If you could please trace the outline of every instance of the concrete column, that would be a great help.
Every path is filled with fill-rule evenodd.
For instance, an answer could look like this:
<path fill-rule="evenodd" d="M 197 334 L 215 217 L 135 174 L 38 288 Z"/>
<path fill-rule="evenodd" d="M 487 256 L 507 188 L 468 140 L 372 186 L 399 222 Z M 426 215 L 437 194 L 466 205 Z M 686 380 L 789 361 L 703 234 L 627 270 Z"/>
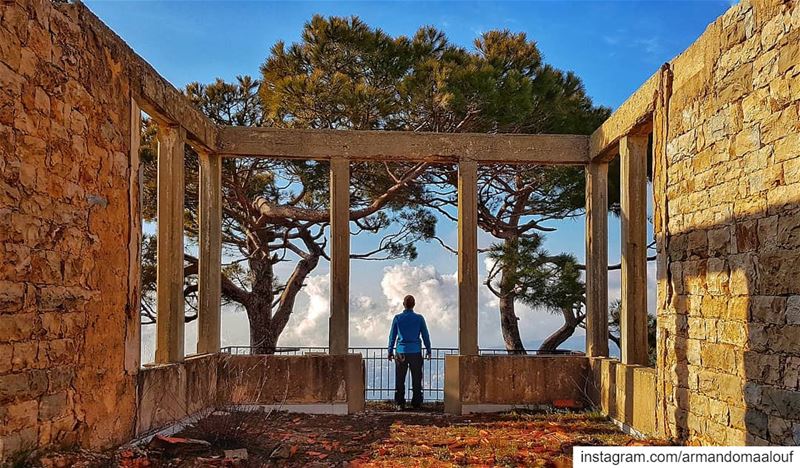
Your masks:
<path fill-rule="evenodd" d="M 130 163 L 129 184 L 130 234 L 128 248 L 128 303 L 132 313 L 127 314 L 125 334 L 125 372 L 129 375 L 136 375 L 139 371 L 141 360 L 141 316 L 139 312 L 141 307 L 141 258 L 142 236 L 142 219 L 141 214 L 142 184 L 140 156 L 141 128 L 142 119 L 140 107 L 135 100 L 130 99 Z"/>
<path fill-rule="evenodd" d="M 458 274 L 459 296 L 459 355 L 478 355 L 478 290 L 477 213 L 477 162 L 470 160 L 462 160 L 459 165 L 458 176 Z"/>
<path fill-rule="evenodd" d="M 219 155 L 199 152 L 199 254 L 198 277 L 198 330 L 197 353 L 214 353 L 220 350 L 221 294 L 221 230 L 222 208 L 221 185 L 221 159 Z"/>
<path fill-rule="evenodd" d="M 621 169 L 621 320 L 620 322 L 622 362 L 628 364 L 649 365 L 647 331 L 647 269 L 646 211 L 647 159 L 648 135 L 624 136 L 619 142 Z"/>
<path fill-rule="evenodd" d="M 586 165 L 586 354 L 591 357 L 608 356 L 608 269 L 607 213 L 608 201 L 607 185 L 608 164 L 603 162 L 592 163 Z"/>
<path fill-rule="evenodd" d="M 155 359 L 156 363 L 165 363 L 182 361 L 184 357 L 184 335 L 183 260 L 184 248 L 183 236 L 184 216 L 184 149 L 186 138 L 186 131 L 182 127 L 159 125 L 157 137 L 158 143 L 158 160 L 157 241 L 157 312 L 156 331 L 157 337 Z"/>
<path fill-rule="evenodd" d="M 349 263 L 350 259 L 349 218 L 350 181 L 349 160 L 345 158 L 333 158 L 330 162 L 330 230 L 331 234 L 330 269 L 330 308 L 329 331 L 329 353 L 335 355 L 348 353 L 349 341 Z"/>

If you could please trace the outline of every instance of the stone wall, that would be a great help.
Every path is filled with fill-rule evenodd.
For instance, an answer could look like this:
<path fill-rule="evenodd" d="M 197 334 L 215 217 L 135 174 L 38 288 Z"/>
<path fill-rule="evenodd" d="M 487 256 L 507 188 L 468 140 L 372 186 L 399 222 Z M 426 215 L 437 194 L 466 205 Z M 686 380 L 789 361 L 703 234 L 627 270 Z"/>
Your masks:
<path fill-rule="evenodd" d="M 151 115 L 186 126 L 193 143 L 213 145 L 216 129 L 172 87 L 81 4 L 53 4 L 48 0 L 7 0 L 0 3 L 0 461 L 19 451 L 41 446 L 79 444 L 90 448 L 105 447 L 133 436 L 139 350 L 138 300 L 139 230 L 137 169 L 132 170 L 131 143 L 131 99 L 136 99 Z"/>
<path fill-rule="evenodd" d="M 118 67 L 91 32 L 81 29 L 76 9 L 57 10 L 46 2 L 0 2 L 0 196 L 0 458 L 18 450 L 42 445 L 84 443 L 89 446 L 103 445 L 130 434 L 135 399 L 134 376 L 125 366 L 126 319 L 132 312 L 128 299 L 128 241 L 131 231 L 129 196 L 130 90 Z"/>
<path fill-rule="evenodd" d="M 656 175 L 656 211 L 666 228 L 657 232 L 664 267 L 659 273 L 659 307 L 658 324 L 660 413 L 666 435 L 686 442 L 716 444 L 800 444 L 800 218 L 800 2 L 770 0 L 744 1 L 713 23 L 690 48 L 671 62 L 672 85 L 667 107 L 655 110 L 667 116 L 665 172 Z M 665 191 L 666 205 L 658 190 Z"/>

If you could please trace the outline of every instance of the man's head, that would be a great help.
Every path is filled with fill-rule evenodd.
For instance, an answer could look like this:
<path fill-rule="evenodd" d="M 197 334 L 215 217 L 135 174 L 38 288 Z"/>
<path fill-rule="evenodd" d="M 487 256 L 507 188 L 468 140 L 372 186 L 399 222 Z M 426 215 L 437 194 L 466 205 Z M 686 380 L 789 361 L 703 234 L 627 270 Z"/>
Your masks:
<path fill-rule="evenodd" d="M 415 298 L 411 295 L 406 295 L 403 301 L 403 305 L 405 309 L 413 309 L 415 305 Z"/>

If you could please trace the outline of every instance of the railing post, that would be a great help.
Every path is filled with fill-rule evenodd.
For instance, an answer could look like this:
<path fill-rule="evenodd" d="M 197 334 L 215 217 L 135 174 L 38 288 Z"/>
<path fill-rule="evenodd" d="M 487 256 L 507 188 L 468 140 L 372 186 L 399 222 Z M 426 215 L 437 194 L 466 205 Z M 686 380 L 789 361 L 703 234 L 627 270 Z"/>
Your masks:
<path fill-rule="evenodd" d="M 198 151 L 199 161 L 199 238 L 198 293 L 198 322 L 197 353 L 214 353 L 220 351 L 221 297 L 221 221 L 222 217 L 221 182 L 221 156 Z"/>
<path fill-rule="evenodd" d="M 331 234 L 330 273 L 330 308 L 329 331 L 329 353 L 333 355 L 348 353 L 349 339 L 349 263 L 350 259 L 349 218 L 350 178 L 349 159 L 339 157 L 331 159 L 330 164 L 330 230 Z"/>
<path fill-rule="evenodd" d="M 478 355 L 478 314 L 477 307 L 478 303 L 477 240 L 477 162 L 464 159 L 459 162 L 458 175 L 458 276 L 459 298 L 459 355 Z"/>
<path fill-rule="evenodd" d="M 622 362 L 628 364 L 649 365 L 647 322 L 647 280 L 646 211 L 647 157 L 648 135 L 624 136 L 620 141 L 621 185 L 621 307 L 620 322 Z"/>
<path fill-rule="evenodd" d="M 586 167 L 586 355 L 591 357 L 608 356 L 608 272 L 607 217 L 608 195 L 607 190 L 608 162 L 590 162 Z"/>
<path fill-rule="evenodd" d="M 158 146 L 157 170 L 158 174 L 157 219 L 157 308 L 156 331 L 157 336 L 155 359 L 156 363 L 166 363 L 182 361 L 184 357 L 184 301 L 183 294 L 184 244 L 183 240 L 184 214 L 184 147 L 186 139 L 186 130 L 178 126 L 159 125 L 157 134 Z"/>

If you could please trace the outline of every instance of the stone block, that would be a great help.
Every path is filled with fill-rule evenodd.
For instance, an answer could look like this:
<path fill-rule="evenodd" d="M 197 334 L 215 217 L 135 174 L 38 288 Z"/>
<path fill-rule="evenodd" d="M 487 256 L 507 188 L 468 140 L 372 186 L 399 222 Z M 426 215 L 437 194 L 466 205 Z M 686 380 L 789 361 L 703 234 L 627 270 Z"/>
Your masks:
<path fill-rule="evenodd" d="M 731 374 L 735 374 L 736 358 L 733 348 L 727 345 L 704 343 L 701 347 L 702 363 L 704 368 L 709 369 L 714 369 Z"/>
<path fill-rule="evenodd" d="M 761 142 L 765 144 L 771 143 L 788 135 L 795 134 L 800 130 L 800 119 L 798 116 L 797 104 L 793 104 L 779 111 L 771 113 L 761 124 Z"/>
<path fill-rule="evenodd" d="M 23 304 L 23 300 L 25 292 L 25 284 L 7 281 L 0 281 L 0 313 L 4 313 L 15 312 L 21 310 Z"/>
<path fill-rule="evenodd" d="M 800 343 L 800 325 L 785 325 L 783 326 L 773 326 L 768 329 L 769 341 L 769 349 L 777 353 L 796 353 L 798 349 L 798 343 Z"/>
<path fill-rule="evenodd" d="M 743 390 L 744 394 L 744 400 L 745 404 L 749 407 L 759 407 L 761 403 L 762 388 L 761 384 L 756 383 L 749 380 L 744 386 Z"/>
<path fill-rule="evenodd" d="M 776 162 L 788 161 L 800 157 L 800 133 L 796 133 L 792 134 L 790 133 L 778 139 L 774 143 L 774 157 Z"/>
<path fill-rule="evenodd" d="M 800 277 L 800 250 L 783 250 L 759 256 L 758 277 L 758 291 L 760 294 L 773 295 L 800 294 L 800 283 L 795 280 Z"/>
<path fill-rule="evenodd" d="M 765 218 L 758 219 L 758 242 L 761 251 L 768 251 L 775 250 L 778 245 L 778 241 L 777 237 L 779 216 L 776 215 Z"/>
<path fill-rule="evenodd" d="M 55 394 L 43 396 L 39 401 L 39 407 L 38 416 L 40 420 L 45 420 L 54 419 L 63 416 L 68 409 L 69 402 L 66 390 Z"/>
<path fill-rule="evenodd" d="M 39 342 L 35 341 L 31 341 L 27 342 L 20 342 L 14 344 L 13 352 L 12 367 L 14 371 L 20 371 L 44 367 L 44 364 L 39 357 Z"/>
<path fill-rule="evenodd" d="M 782 369 L 780 356 L 775 354 L 753 352 L 749 351 L 744 353 L 744 375 L 748 381 L 760 384 L 776 385 L 781 383 L 781 373 Z"/>
<path fill-rule="evenodd" d="M 737 249 L 737 252 L 741 253 L 750 251 L 757 250 L 759 246 L 758 241 L 757 224 L 757 220 L 738 222 L 735 226 L 735 233 Z"/>
<path fill-rule="evenodd" d="M 775 387 L 768 386 L 762 388 L 762 403 L 764 407 L 768 409 L 771 415 L 777 416 L 785 419 L 794 420 L 800 419 L 800 391 L 787 390 Z"/>
<path fill-rule="evenodd" d="M 0 404 L 14 400 L 23 399 L 32 399 L 37 398 L 45 392 L 47 387 L 47 380 L 44 371 L 38 370 L 0 375 Z"/>
<path fill-rule="evenodd" d="M 764 440 L 768 439 L 768 429 L 769 419 L 768 415 L 758 410 L 752 408 L 746 409 L 745 420 L 745 424 L 749 433 Z"/>
<path fill-rule="evenodd" d="M 711 257 L 723 256 L 731 253 L 730 249 L 731 231 L 728 226 L 717 229 L 708 230 L 708 255 Z"/>
<path fill-rule="evenodd" d="M 31 313 L 13 314 L 12 315 L 0 314 L 0 342 L 10 342 L 28 340 L 32 338 L 35 328 L 35 314 Z"/>
<path fill-rule="evenodd" d="M 35 427 L 37 422 L 38 408 L 38 403 L 34 400 L 27 400 L 25 401 L 14 402 L 0 407 L 0 436 L 23 429 L 27 427 Z"/>
<path fill-rule="evenodd" d="M 772 444 L 781 445 L 792 445 L 794 441 L 792 422 L 782 418 L 774 416 L 769 416 L 768 423 L 769 440 Z"/>
<path fill-rule="evenodd" d="M 751 253 L 731 255 L 728 259 L 729 266 L 731 271 L 730 276 L 729 290 L 731 295 L 744 296 L 752 295 L 756 293 L 756 281 L 761 278 L 756 274 L 758 257 Z"/>
<path fill-rule="evenodd" d="M 800 357 L 786 357 L 785 366 L 783 372 L 783 386 L 788 390 L 800 390 Z"/>
<path fill-rule="evenodd" d="M 755 125 L 740 131 L 734 138 L 730 150 L 730 154 L 732 158 L 737 158 L 743 156 L 748 153 L 755 151 L 761 148 L 762 143 L 761 138 L 761 130 L 759 125 Z"/>
<path fill-rule="evenodd" d="M 37 427 L 27 427 L 18 431 L 0 436 L 0 459 L 7 459 L 20 452 L 31 450 L 37 447 L 38 436 Z"/>
<path fill-rule="evenodd" d="M 792 325 L 800 325 L 800 295 L 795 295 L 790 297 L 786 300 L 786 304 L 785 319 L 786 323 Z"/>
<path fill-rule="evenodd" d="M 0 374 L 6 374 L 11 370 L 13 366 L 12 362 L 13 354 L 13 344 L 9 343 L 0 343 Z"/>
<path fill-rule="evenodd" d="M 785 310 L 787 303 L 787 299 L 782 296 L 752 296 L 750 299 L 750 320 L 754 322 L 769 324 L 781 324 L 785 323 Z"/>
<path fill-rule="evenodd" d="M 748 338 L 747 326 L 745 322 L 720 320 L 718 323 L 718 341 L 721 343 L 731 345 L 740 348 L 742 348 L 746 346 Z"/>
<path fill-rule="evenodd" d="M 778 222 L 777 231 L 778 243 L 780 247 L 788 249 L 795 249 L 800 248 L 800 213 L 793 213 L 780 216 Z"/>

